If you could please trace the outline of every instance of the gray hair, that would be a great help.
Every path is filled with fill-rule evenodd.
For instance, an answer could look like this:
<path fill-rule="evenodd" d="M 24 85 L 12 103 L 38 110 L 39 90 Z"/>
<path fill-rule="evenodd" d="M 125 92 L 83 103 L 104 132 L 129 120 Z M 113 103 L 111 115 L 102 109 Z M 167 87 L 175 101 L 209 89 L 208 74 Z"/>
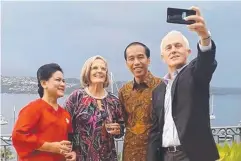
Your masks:
<path fill-rule="evenodd" d="M 87 59 L 82 68 L 81 73 L 81 86 L 85 88 L 85 87 L 89 86 L 90 82 L 90 73 L 91 67 L 94 61 L 98 59 L 103 60 L 106 66 L 107 71 L 106 75 L 106 79 L 104 83 L 104 88 L 108 87 L 110 81 L 109 78 L 108 69 L 107 62 L 102 56 L 98 55 L 91 57 L 88 59 Z"/>
<path fill-rule="evenodd" d="M 161 53 L 164 47 L 163 44 L 164 46 L 164 42 L 167 38 L 168 37 L 172 35 L 176 35 L 175 34 L 181 35 L 185 43 L 187 48 L 191 48 L 189 46 L 189 41 L 187 39 L 180 31 L 173 30 L 169 32 L 164 36 L 164 37 L 161 42 L 161 43 L 160 47 Z"/>

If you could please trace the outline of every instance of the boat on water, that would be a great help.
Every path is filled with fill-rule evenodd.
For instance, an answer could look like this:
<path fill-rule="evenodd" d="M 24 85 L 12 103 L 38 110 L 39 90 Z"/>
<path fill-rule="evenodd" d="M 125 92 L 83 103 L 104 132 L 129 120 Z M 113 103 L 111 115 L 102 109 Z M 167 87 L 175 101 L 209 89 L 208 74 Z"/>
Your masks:
<path fill-rule="evenodd" d="M 0 116 L 0 125 L 4 125 L 8 124 L 8 122 L 1 113 Z"/>
<path fill-rule="evenodd" d="M 211 99 L 210 112 L 210 120 L 212 120 L 216 119 L 216 116 L 214 114 L 214 95 L 211 95 Z"/>

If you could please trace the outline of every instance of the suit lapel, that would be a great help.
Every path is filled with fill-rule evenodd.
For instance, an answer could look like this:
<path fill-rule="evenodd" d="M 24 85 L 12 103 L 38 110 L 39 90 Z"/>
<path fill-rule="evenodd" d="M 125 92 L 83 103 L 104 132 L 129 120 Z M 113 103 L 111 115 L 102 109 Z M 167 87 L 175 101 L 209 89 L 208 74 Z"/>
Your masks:
<path fill-rule="evenodd" d="M 164 112 L 164 105 L 165 99 L 166 85 L 165 83 L 161 83 L 159 87 L 159 88 L 156 99 L 157 99 L 156 104 L 156 105 L 159 110 L 158 109 L 159 113 L 158 111 L 160 117 L 158 117 L 163 119 L 164 117 L 163 118 Z M 159 121 L 161 121 L 160 119 Z"/>
<path fill-rule="evenodd" d="M 178 80 L 180 77 L 184 72 L 187 67 L 186 65 L 178 74 L 175 79 L 172 85 L 171 91 L 171 95 L 172 101 L 172 103 L 174 99 L 174 95 L 175 93 L 176 87 Z"/>

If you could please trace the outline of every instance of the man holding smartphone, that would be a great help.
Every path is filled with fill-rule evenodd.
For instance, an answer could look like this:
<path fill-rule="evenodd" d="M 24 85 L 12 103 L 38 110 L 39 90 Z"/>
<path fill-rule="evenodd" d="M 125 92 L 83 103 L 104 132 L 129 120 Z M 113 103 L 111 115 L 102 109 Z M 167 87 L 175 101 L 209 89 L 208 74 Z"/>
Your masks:
<path fill-rule="evenodd" d="M 147 158 L 148 161 L 213 161 L 218 160 L 219 156 L 212 134 L 210 126 L 209 109 L 209 87 L 212 76 L 217 66 L 217 63 L 215 59 L 216 48 L 215 43 L 211 40 L 211 36 L 208 30 L 204 19 L 201 15 L 200 11 L 197 7 L 193 7 L 190 9 L 196 11 L 196 15 L 191 15 L 185 18 L 186 21 L 195 21 L 187 27 L 192 31 L 197 33 L 200 40 L 197 46 L 198 52 L 197 57 L 189 63 L 186 63 L 191 52 L 188 41 L 179 31 L 170 31 L 162 40 L 160 48 L 161 48 L 161 57 L 168 67 L 168 73 L 164 78 L 164 82 L 155 88 L 153 92 L 152 99 L 153 109 L 152 113 L 153 123 L 149 135 Z"/>

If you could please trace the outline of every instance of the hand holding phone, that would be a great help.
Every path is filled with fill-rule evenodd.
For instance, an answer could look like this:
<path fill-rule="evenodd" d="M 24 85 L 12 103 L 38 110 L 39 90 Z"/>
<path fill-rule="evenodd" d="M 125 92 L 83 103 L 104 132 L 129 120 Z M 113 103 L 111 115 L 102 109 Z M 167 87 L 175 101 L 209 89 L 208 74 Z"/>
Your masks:
<path fill-rule="evenodd" d="M 191 15 L 196 15 L 196 11 L 192 10 L 185 9 L 173 8 L 167 8 L 167 22 L 169 23 L 182 24 L 186 24 L 191 25 L 189 24 L 194 24 L 195 22 L 194 20 L 190 20 L 186 21 L 184 18 Z"/>
<path fill-rule="evenodd" d="M 184 9 L 172 8 L 168 8 L 167 11 L 167 22 L 170 23 L 182 24 L 186 24 L 189 30 L 197 33 L 198 37 L 199 35 L 201 45 L 206 46 L 210 44 L 211 40 L 210 32 L 208 30 L 204 17 L 202 17 L 200 9 L 197 7 L 194 6 L 189 9 L 191 10 Z"/>

